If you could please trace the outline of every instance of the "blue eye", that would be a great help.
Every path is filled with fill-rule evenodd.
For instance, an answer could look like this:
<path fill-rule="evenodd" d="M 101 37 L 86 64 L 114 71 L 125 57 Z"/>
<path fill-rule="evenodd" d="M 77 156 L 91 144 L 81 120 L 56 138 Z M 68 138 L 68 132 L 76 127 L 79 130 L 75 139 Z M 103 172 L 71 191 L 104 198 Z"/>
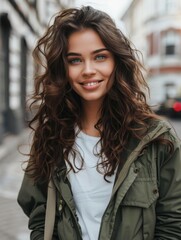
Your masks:
<path fill-rule="evenodd" d="M 104 55 L 98 55 L 97 57 L 96 55 L 96 60 L 102 60 L 106 59 L 106 56 Z"/>
<path fill-rule="evenodd" d="M 68 59 L 68 63 L 73 64 L 79 64 L 81 61 L 82 60 L 78 58 L 74 58 L 72 59 Z"/>

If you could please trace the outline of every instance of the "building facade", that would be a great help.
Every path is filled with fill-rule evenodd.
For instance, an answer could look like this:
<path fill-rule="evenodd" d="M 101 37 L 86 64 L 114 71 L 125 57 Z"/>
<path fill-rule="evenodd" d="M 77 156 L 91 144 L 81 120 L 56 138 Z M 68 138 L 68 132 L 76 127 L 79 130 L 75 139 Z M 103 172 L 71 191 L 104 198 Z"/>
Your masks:
<path fill-rule="evenodd" d="M 150 88 L 151 96 L 150 100 L 151 104 L 157 104 L 161 103 L 167 99 L 181 94 L 181 0 L 133 0 L 124 14 L 121 18 L 125 25 L 128 37 L 132 40 L 137 49 L 141 51 L 143 55 L 143 62 L 148 70 L 148 77 L 147 75 L 148 83 Z"/>
<path fill-rule="evenodd" d="M 26 127 L 28 116 L 28 112 L 26 109 L 26 103 L 27 99 L 32 92 L 34 72 L 36 68 L 32 58 L 32 49 L 34 48 L 37 38 L 43 33 L 53 14 L 62 9 L 71 6 L 74 0 L 0 0 L 0 75 L 0 144 L 7 134 L 18 134 Z"/>

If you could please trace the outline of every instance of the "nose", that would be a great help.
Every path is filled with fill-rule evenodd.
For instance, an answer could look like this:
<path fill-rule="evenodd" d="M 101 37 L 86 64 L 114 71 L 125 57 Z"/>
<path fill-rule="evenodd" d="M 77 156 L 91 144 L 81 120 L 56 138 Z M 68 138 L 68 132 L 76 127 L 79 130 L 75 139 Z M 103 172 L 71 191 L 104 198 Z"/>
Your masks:
<path fill-rule="evenodd" d="M 93 75 L 96 73 L 96 69 L 94 65 L 95 64 L 90 61 L 88 61 L 84 63 L 84 67 L 82 73 L 84 76 L 88 76 Z"/>

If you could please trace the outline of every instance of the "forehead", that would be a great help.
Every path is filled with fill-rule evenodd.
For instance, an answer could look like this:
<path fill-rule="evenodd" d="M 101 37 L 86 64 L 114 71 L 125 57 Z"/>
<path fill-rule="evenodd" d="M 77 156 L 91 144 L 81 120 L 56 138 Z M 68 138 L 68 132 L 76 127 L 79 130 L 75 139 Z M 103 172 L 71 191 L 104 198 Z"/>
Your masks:
<path fill-rule="evenodd" d="M 105 46 L 102 41 L 98 33 L 92 29 L 82 29 L 84 30 L 77 31 L 71 34 L 68 39 L 68 52 L 73 51 L 78 51 L 80 52 L 81 50 L 94 51 L 96 47 L 97 48 L 105 48 Z"/>

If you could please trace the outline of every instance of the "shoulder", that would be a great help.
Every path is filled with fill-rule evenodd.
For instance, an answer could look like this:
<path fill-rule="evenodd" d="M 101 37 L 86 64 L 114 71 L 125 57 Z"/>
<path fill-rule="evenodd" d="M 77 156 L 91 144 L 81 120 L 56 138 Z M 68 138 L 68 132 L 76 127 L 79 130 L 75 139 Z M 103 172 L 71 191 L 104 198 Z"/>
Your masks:
<path fill-rule="evenodd" d="M 169 140 L 172 142 L 179 143 L 177 144 L 181 143 L 181 141 L 178 136 L 176 132 L 176 131 L 173 126 L 169 121 L 170 120 L 164 119 L 149 119 L 148 122 L 149 127 L 148 132 L 154 132 L 160 131 L 160 136 Z"/>

